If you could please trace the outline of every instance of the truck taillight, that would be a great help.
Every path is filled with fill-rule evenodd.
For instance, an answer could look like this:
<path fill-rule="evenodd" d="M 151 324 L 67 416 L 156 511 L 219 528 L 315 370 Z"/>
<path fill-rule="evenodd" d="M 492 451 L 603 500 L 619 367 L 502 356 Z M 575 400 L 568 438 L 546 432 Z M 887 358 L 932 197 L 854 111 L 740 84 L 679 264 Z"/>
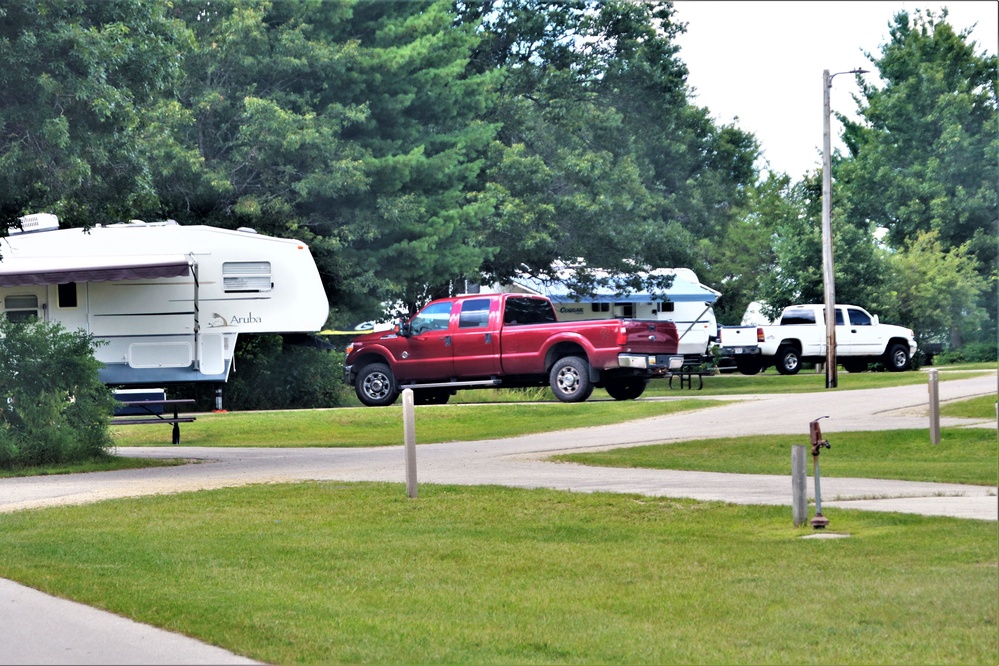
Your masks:
<path fill-rule="evenodd" d="M 762 327 L 758 327 L 757 330 L 757 341 L 758 343 L 762 343 L 765 341 L 764 332 Z"/>
<path fill-rule="evenodd" d="M 623 326 L 619 327 L 616 343 L 619 347 L 627 344 L 627 330 L 626 326 L 621 325 Z"/>

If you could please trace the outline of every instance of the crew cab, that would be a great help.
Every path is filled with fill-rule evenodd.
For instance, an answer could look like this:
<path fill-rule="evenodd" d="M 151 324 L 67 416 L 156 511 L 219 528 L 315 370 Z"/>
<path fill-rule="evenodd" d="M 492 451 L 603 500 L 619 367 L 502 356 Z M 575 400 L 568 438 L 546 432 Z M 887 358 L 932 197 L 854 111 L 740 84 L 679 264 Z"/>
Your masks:
<path fill-rule="evenodd" d="M 719 327 L 719 347 L 722 356 L 734 359 L 737 368 L 744 374 L 755 374 L 772 365 L 783 375 L 792 375 L 798 372 L 803 361 L 825 362 L 827 347 L 824 304 L 792 305 L 784 309 L 778 325 Z M 918 347 L 912 329 L 880 323 L 878 317 L 857 306 L 851 305 L 837 305 L 835 312 L 836 357 L 848 372 L 863 372 L 872 363 L 882 363 L 890 371 L 902 371 L 908 369 Z"/>
<path fill-rule="evenodd" d="M 540 386 L 549 385 L 556 398 L 564 402 L 584 402 L 595 388 L 604 388 L 612 398 L 621 400 L 638 398 L 644 391 L 650 378 L 665 376 L 683 366 L 683 356 L 678 354 L 678 333 L 674 323 L 666 321 L 622 320 L 595 320 L 558 322 L 552 303 L 543 296 L 503 293 L 468 295 L 431 301 L 419 312 L 390 331 L 375 332 L 355 338 L 347 347 L 345 378 L 365 406 L 383 406 L 393 404 L 403 389 L 412 388 L 416 404 L 444 403 L 459 389 Z"/>

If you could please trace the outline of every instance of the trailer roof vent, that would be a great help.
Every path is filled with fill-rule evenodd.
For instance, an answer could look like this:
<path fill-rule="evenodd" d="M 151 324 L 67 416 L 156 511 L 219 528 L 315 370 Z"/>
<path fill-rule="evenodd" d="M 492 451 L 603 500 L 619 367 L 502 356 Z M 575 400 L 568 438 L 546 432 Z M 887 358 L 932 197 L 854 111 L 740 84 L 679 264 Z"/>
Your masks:
<path fill-rule="evenodd" d="M 20 217 L 19 219 L 20 227 L 10 227 L 6 230 L 9 235 L 55 230 L 59 228 L 59 223 L 56 215 L 45 213 L 39 213 Z"/>

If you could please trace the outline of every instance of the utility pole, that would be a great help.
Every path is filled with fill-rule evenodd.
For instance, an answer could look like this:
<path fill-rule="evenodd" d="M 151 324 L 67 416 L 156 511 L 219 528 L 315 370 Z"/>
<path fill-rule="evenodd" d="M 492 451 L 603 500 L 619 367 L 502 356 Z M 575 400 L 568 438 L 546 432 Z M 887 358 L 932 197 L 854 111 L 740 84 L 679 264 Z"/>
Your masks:
<path fill-rule="evenodd" d="M 823 71 L 823 132 L 822 209 L 823 274 L 826 334 L 826 361 L 825 366 L 826 388 L 836 388 L 838 383 L 837 376 L 835 319 L 835 292 L 831 221 L 831 110 L 830 93 L 833 79 L 836 75 L 845 73 L 860 74 L 867 73 L 867 70 L 857 68 L 846 72 L 839 72 L 831 75 L 828 69 Z"/>

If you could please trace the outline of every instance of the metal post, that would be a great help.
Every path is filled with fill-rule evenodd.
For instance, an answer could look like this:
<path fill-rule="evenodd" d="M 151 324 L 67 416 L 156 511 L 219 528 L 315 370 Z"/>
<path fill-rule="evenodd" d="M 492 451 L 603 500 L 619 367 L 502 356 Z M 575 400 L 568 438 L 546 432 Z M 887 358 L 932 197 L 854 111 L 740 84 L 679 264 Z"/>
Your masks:
<path fill-rule="evenodd" d="M 792 508 L 794 526 L 799 527 L 807 521 L 807 485 L 806 480 L 807 476 L 805 447 L 801 445 L 792 445 Z"/>
<path fill-rule="evenodd" d="M 857 74 L 865 74 L 867 70 L 856 68 L 847 72 L 839 72 L 830 75 L 829 70 L 823 70 L 823 156 L 822 179 L 822 228 L 824 295 L 826 330 L 826 388 L 836 388 L 838 383 L 837 376 L 835 318 L 835 292 L 831 221 L 831 110 L 830 93 L 833 79 L 836 75 L 844 73 Z"/>
<path fill-rule="evenodd" d="M 829 70 L 823 70 L 823 157 L 822 180 L 822 229 L 824 296 L 826 332 L 826 361 L 825 366 L 826 388 L 837 388 L 837 377 L 835 321 L 835 294 L 831 221 L 831 113 L 830 92 L 832 81 Z"/>
<path fill-rule="evenodd" d="M 412 389 L 404 389 L 402 393 L 403 405 L 404 439 L 407 497 L 416 498 L 418 493 L 416 458 L 415 418 L 414 395 Z"/>
<path fill-rule="evenodd" d="M 810 422 L 810 437 L 812 448 L 814 471 L 814 481 L 816 508 L 816 514 L 811 523 L 812 527 L 816 529 L 824 529 L 829 523 L 828 519 L 823 516 L 821 506 L 820 467 L 819 458 L 822 447 L 831 448 L 830 444 L 822 436 L 819 420 L 828 417 L 824 416 Z"/>
<path fill-rule="evenodd" d="M 940 421 L 939 398 L 939 383 L 938 370 L 934 369 L 929 369 L 928 374 L 929 407 L 930 417 L 930 430 L 931 444 L 936 445 L 940 443 Z"/>
<path fill-rule="evenodd" d="M 815 493 L 816 513 L 814 518 L 812 519 L 811 524 L 814 529 L 824 529 L 829 523 L 828 519 L 822 514 L 821 502 L 820 475 L 819 454 L 813 455 L 814 467 L 814 479 Z"/>

